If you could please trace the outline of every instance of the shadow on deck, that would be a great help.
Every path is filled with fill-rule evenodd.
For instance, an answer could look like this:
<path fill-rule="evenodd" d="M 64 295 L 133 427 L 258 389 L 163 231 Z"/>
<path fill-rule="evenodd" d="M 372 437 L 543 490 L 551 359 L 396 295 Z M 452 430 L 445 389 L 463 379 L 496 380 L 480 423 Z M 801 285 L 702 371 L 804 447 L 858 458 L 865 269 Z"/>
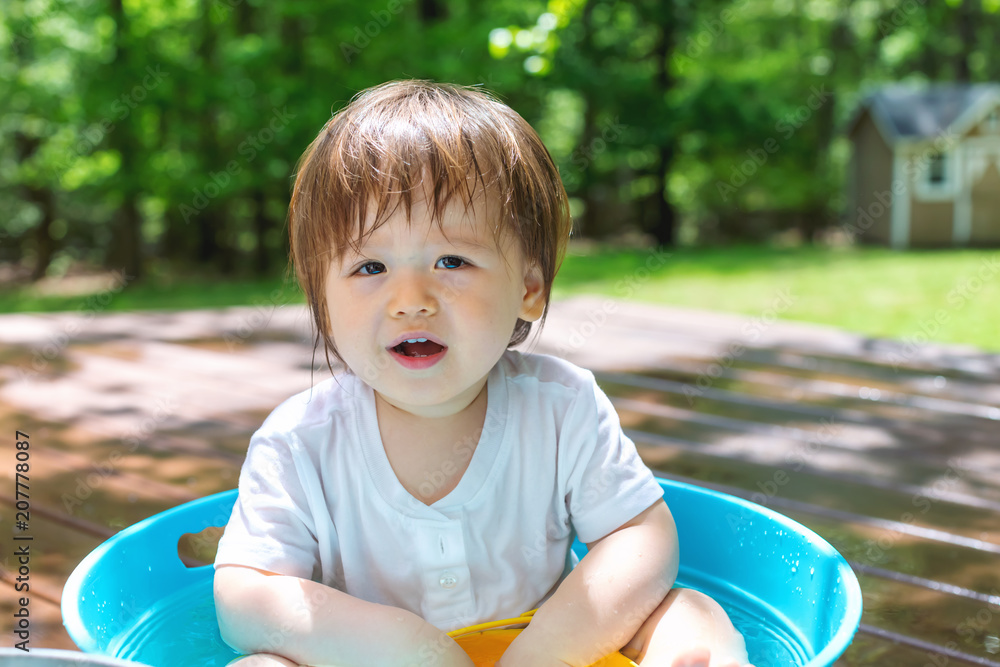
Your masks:
<path fill-rule="evenodd" d="M 728 492 L 777 509 L 815 530 L 845 555 L 860 577 L 866 604 L 860 633 L 838 665 L 1000 665 L 1000 356 L 952 346 L 909 346 L 821 327 L 586 298 L 553 303 L 543 334 L 520 349 L 559 355 L 595 371 L 645 461 L 661 475 Z M 174 313 L 134 313 L 86 318 L 80 315 L 9 315 L 0 317 L 1 362 L 0 419 L 8 434 L 20 429 L 31 436 L 32 647 L 74 648 L 61 626 L 59 599 L 66 577 L 87 553 L 122 527 L 187 500 L 235 487 L 249 436 L 279 401 L 328 376 L 320 354 L 313 369 L 307 318 L 301 307 L 260 307 Z M 0 495 L 3 517 L 14 518 L 13 473 Z M 0 602 L 5 637 L 9 637 L 13 595 Z M 5 546 L 2 577 L 12 588 L 15 569 Z"/>

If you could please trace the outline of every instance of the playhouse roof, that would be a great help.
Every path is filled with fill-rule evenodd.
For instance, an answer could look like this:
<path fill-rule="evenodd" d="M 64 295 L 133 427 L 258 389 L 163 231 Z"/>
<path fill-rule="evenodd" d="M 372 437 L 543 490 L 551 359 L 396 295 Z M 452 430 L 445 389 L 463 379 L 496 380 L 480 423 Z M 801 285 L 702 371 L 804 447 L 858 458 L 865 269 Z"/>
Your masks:
<path fill-rule="evenodd" d="M 983 112 L 984 107 L 1000 100 L 1000 84 L 950 84 L 934 84 L 920 88 L 904 84 L 891 85 L 876 91 L 864 100 L 850 125 L 851 131 L 866 109 L 870 110 L 885 139 L 890 145 L 902 139 L 923 139 L 937 136 L 948 130 L 960 132 Z"/>

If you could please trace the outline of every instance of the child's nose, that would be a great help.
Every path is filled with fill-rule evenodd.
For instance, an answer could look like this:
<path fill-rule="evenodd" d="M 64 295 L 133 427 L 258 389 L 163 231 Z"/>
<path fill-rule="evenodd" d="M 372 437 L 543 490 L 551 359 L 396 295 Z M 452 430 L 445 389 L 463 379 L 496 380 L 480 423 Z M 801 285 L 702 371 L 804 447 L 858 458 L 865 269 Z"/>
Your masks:
<path fill-rule="evenodd" d="M 396 316 L 403 316 L 421 314 L 427 316 L 437 312 L 439 303 L 432 284 L 432 280 L 408 271 L 406 275 L 398 274 L 395 281 L 390 309 L 391 313 Z"/>

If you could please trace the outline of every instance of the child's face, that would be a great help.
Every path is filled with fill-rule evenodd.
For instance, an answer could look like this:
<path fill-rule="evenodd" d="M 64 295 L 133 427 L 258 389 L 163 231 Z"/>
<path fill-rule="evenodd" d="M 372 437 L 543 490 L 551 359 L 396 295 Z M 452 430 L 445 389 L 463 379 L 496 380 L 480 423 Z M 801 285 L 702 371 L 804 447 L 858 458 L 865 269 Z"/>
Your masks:
<path fill-rule="evenodd" d="M 479 395 L 489 372 L 506 349 L 517 320 L 536 321 L 544 309 L 542 272 L 536 267 L 528 265 L 516 240 L 505 239 L 502 251 L 496 247 L 481 196 L 467 212 L 462 201 L 452 200 L 442 216 L 443 235 L 422 199 L 414 199 L 409 227 L 402 204 L 365 242 L 358 255 L 349 247 L 340 261 L 333 259 L 327 276 L 326 293 L 332 336 L 339 352 L 352 371 L 391 404 L 410 413 L 426 417 L 446 417 L 461 411 Z M 446 345 L 443 351 L 422 360 L 402 355 L 391 348 L 401 338 L 428 337 Z M 403 345 L 407 352 L 427 354 L 437 350 L 436 346 Z"/>

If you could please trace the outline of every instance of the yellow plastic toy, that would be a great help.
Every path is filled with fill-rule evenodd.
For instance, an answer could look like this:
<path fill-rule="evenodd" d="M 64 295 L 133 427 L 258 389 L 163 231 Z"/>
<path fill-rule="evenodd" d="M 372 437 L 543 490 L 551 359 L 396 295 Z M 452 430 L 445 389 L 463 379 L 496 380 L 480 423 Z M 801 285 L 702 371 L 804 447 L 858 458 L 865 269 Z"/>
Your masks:
<path fill-rule="evenodd" d="M 455 630 L 448 633 L 472 659 L 477 667 L 493 667 L 513 640 L 530 621 L 536 610 L 531 610 L 516 618 L 493 621 Z M 594 663 L 589 667 L 639 667 L 634 662 L 619 652 L 614 652 Z"/>

